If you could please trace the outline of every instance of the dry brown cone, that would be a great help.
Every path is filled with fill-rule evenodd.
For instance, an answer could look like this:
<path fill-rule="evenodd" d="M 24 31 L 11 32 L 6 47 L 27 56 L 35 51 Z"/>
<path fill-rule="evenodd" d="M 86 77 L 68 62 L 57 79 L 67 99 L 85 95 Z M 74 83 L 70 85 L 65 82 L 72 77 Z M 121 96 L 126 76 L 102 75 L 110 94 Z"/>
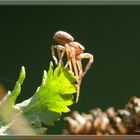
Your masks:
<path fill-rule="evenodd" d="M 91 109 L 89 114 L 82 113 L 80 114 L 79 112 L 75 111 L 71 114 L 72 115 L 64 118 L 64 119 L 66 123 L 66 127 L 64 130 L 64 134 L 68 134 L 79 135 L 79 134 L 88 135 L 92 134 L 99 135 L 121 135 L 128 134 L 126 135 L 133 134 L 140 134 L 140 98 L 134 96 L 134 97 L 131 98 L 125 108 L 123 109 L 116 110 L 112 107 L 108 108 L 104 113 L 100 108 Z"/>

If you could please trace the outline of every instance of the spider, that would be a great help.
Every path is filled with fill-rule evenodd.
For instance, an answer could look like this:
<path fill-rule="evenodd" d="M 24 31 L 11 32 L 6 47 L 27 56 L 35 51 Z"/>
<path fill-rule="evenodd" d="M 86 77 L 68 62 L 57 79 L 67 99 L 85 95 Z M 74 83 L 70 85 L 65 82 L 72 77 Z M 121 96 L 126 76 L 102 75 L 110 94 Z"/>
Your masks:
<path fill-rule="evenodd" d="M 74 74 L 77 78 L 78 87 L 77 92 L 76 103 L 78 102 L 80 91 L 80 87 L 82 79 L 87 72 L 91 66 L 92 62 L 93 64 L 94 59 L 93 55 L 88 53 L 84 53 L 85 48 L 79 43 L 74 41 L 74 39 L 71 35 L 66 32 L 62 31 L 57 31 L 54 35 L 53 39 L 60 44 L 58 45 L 53 45 L 51 48 L 52 52 L 52 56 L 54 60 L 57 65 L 62 65 L 63 63 L 63 57 L 66 52 L 67 59 L 67 63 L 66 61 L 65 67 L 69 68 Z M 89 60 L 84 70 L 83 71 L 82 64 L 81 60 L 85 58 Z M 58 54 L 58 59 L 57 59 L 55 55 L 55 50 L 53 49 L 56 49 Z M 59 59 L 59 61 L 57 60 Z"/>

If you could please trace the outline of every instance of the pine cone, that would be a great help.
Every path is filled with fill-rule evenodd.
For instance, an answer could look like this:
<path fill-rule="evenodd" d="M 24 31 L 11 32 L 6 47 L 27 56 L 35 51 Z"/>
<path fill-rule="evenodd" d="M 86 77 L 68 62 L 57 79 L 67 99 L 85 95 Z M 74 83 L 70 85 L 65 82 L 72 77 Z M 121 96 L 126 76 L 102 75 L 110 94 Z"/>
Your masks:
<path fill-rule="evenodd" d="M 87 115 L 89 114 L 84 114 L 84 113 L 80 115 L 77 111 L 74 111 L 71 116 L 72 117 L 65 117 L 64 120 L 68 122 L 67 125 L 68 130 L 70 134 L 92 134 L 93 130 L 93 116 L 91 114 Z"/>
<path fill-rule="evenodd" d="M 64 118 L 64 119 L 66 123 L 66 127 L 64 130 L 64 134 L 71 134 L 75 135 L 82 134 L 87 134 L 106 135 L 118 135 L 125 134 L 140 134 L 140 98 L 134 97 L 132 97 L 124 109 L 120 109 L 116 111 L 115 110 L 113 107 L 108 108 L 104 113 L 100 108 L 97 108 L 90 110 L 89 114 L 85 114 L 85 113 L 80 114 L 79 112 L 75 111 L 71 114 L 72 115 Z"/>

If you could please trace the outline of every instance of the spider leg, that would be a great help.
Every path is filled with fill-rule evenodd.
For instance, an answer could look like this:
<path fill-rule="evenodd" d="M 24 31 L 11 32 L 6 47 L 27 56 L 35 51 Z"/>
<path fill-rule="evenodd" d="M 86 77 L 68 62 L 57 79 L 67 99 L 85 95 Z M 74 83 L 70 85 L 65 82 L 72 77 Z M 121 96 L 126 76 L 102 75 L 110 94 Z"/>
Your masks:
<path fill-rule="evenodd" d="M 60 45 L 52 45 L 51 50 L 52 52 L 52 56 L 56 64 L 58 64 L 58 61 L 55 55 L 55 50 L 53 49 L 57 49 L 58 56 L 59 60 L 59 64 L 60 64 L 64 63 L 62 62 L 62 58 L 64 54 L 65 50 L 64 46 Z M 61 51 L 62 49 L 62 53 Z"/>
<path fill-rule="evenodd" d="M 78 67 L 79 73 L 78 81 L 80 81 L 79 87 L 80 86 L 82 79 L 83 75 L 82 77 L 83 73 L 83 72 L 81 60 L 77 60 L 76 62 Z"/>
<path fill-rule="evenodd" d="M 81 60 L 78 60 L 76 61 L 79 72 L 78 81 L 78 86 L 77 93 L 76 104 L 78 101 L 80 93 L 80 89 L 82 78 L 83 72 Z"/>
<path fill-rule="evenodd" d="M 52 56 L 55 62 L 55 64 L 58 64 L 58 61 L 55 55 L 55 50 L 53 50 L 57 47 L 54 45 L 53 44 L 51 48 L 52 54 Z"/>
<path fill-rule="evenodd" d="M 85 75 L 91 66 L 91 64 L 92 64 L 94 60 L 94 56 L 92 54 L 86 53 L 82 53 L 76 58 L 81 59 L 79 60 L 86 58 L 84 59 L 89 59 L 89 61 L 86 66 L 82 75 L 82 77 Z"/>
<path fill-rule="evenodd" d="M 69 66 L 69 68 L 74 74 L 77 78 L 77 84 L 78 84 L 77 88 L 77 92 L 76 103 L 77 103 L 79 98 L 80 88 L 81 81 L 79 81 L 78 68 L 77 69 L 76 57 L 76 53 L 75 49 L 71 47 L 67 44 L 65 44 L 65 48 L 67 56 L 67 60 L 68 59 L 66 64 L 65 67 L 68 66 Z"/>
<path fill-rule="evenodd" d="M 65 50 L 67 55 L 67 59 L 68 59 L 66 64 L 65 67 L 69 66 L 69 68 L 73 73 L 72 67 L 71 58 L 71 54 L 70 56 L 71 52 L 71 49 L 69 45 L 67 44 L 65 44 Z"/>
<path fill-rule="evenodd" d="M 68 60 L 65 66 L 66 67 L 68 67 Z"/>
<path fill-rule="evenodd" d="M 78 60 L 76 61 L 79 72 L 79 75 L 80 77 L 83 73 L 82 65 L 81 60 Z"/>
<path fill-rule="evenodd" d="M 59 48 L 57 46 L 56 48 L 59 60 L 58 64 L 60 64 L 60 61 L 62 64 L 61 56 L 61 52 Z"/>
<path fill-rule="evenodd" d="M 74 48 L 71 48 L 72 52 L 71 50 L 71 58 L 74 71 L 76 77 L 78 78 L 79 76 L 78 75 L 78 71 L 76 61 L 76 53 Z"/>
<path fill-rule="evenodd" d="M 74 48 L 72 48 L 71 55 L 72 62 L 75 75 L 77 78 L 77 85 L 78 83 L 77 92 L 76 103 L 77 103 L 79 98 L 80 92 L 80 88 L 82 76 L 83 73 L 82 68 L 81 60 L 79 60 L 81 61 L 77 60 L 76 56 L 76 52 Z M 79 70 L 79 74 L 78 72 Z"/>
<path fill-rule="evenodd" d="M 77 93 L 76 101 L 75 102 L 77 103 L 79 99 L 80 91 L 81 79 L 80 81 L 78 80 Z"/>
<path fill-rule="evenodd" d="M 65 48 L 61 53 L 59 64 L 63 64 L 62 58 L 63 58 L 65 52 Z"/>
<path fill-rule="evenodd" d="M 63 58 L 65 51 L 65 50 L 64 46 L 59 45 L 58 44 L 56 48 L 58 53 L 59 63 L 58 62 L 59 65 L 63 64 L 62 58 Z"/>

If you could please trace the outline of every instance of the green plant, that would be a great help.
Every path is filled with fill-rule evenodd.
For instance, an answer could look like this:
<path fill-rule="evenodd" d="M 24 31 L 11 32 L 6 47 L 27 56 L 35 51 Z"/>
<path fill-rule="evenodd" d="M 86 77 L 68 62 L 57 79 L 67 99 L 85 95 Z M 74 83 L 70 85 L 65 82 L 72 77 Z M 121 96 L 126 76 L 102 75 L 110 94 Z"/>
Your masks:
<path fill-rule="evenodd" d="M 44 72 L 41 85 L 37 89 L 34 95 L 28 99 L 20 103 L 16 104 L 15 103 L 16 100 L 21 90 L 21 86 L 25 78 L 26 72 L 25 74 L 25 69 L 23 66 L 21 69 L 19 77 L 13 90 L 14 91 L 8 91 L 8 92 L 5 96 L 0 103 L 0 134 L 4 135 L 13 134 L 45 134 L 47 129 L 41 126 L 42 122 L 43 123 L 47 125 L 54 125 L 54 121 L 59 121 L 61 116 L 63 112 L 66 113 L 70 111 L 71 110 L 67 107 L 73 104 L 73 94 L 77 92 L 76 78 L 73 73 L 69 71 L 69 69 L 62 67 L 64 66 L 58 65 L 54 70 L 53 65 L 51 61 L 48 73 L 44 70 Z"/>

